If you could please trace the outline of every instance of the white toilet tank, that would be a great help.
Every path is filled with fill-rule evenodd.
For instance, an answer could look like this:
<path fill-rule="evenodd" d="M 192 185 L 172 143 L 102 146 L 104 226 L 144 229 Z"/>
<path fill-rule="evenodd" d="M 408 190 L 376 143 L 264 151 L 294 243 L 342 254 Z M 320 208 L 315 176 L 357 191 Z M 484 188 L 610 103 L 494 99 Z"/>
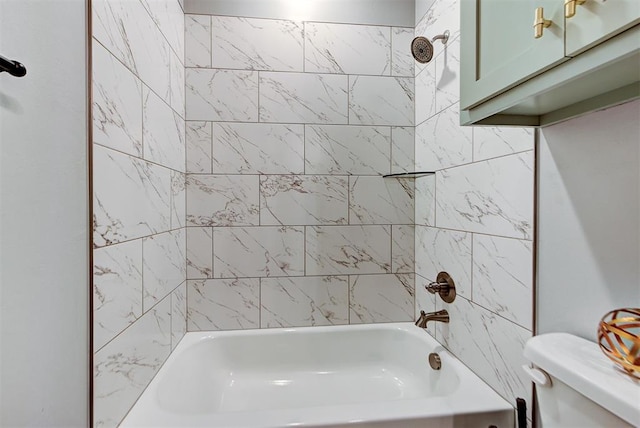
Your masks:
<path fill-rule="evenodd" d="M 540 426 L 546 428 L 578 428 L 597 427 L 601 428 L 640 427 L 640 379 L 635 379 L 622 371 L 602 353 L 597 344 L 566 333 L 550 333 L 533 337 L 527 342 L 524 352 L 525 358 L 533 364 L 534 368 L 522 367 L 529 373 L 536 384 Z"/>

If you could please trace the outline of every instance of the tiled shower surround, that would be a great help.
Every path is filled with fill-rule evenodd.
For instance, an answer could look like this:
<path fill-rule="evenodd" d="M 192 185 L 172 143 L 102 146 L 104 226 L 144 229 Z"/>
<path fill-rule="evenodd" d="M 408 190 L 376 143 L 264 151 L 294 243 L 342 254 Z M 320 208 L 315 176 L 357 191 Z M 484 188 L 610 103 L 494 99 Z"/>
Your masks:
<path fill-rule="evenodd" d="M 187 14 L 185 24 L 187 183 L 187 298 L 189 330 L 208 330 L 325 325 L 412 320 L 414 311 L 414 180 L 382 178 L 382 174 L 413 169 L 414 77 L 413 61 L 407 48 L 413 35 L 413 28 L 277 20 Z"/>
<path fill-rule="evenodd" d="M 531 384 L 520 368 L 525 362 L 522 356 L 525 341 L 532 335 L 533 217 L 534 163 L 534 138 L 532 129 L 517 128 L 459 127 L 459 109 L 460 0 L 417 0 L 422 3 L 431 3 L 424 16 L 417 16 L 415 35 L 431 38 L 449 29 L 451 35 L 446 48 L 438 41 L 434 43 L 434 58 L 429 64 L 416 66 L 415 154 L 417 170 L 436 170 L 436 175 L 416 179 L 415 256 L 417 310 L 431 311 L 446 308 L 451 316 L 450 324 L 431 324 L 428 330 L 431 334 L 514 406 L 516 397 L 524 397 L 531 411 Z M 432 280 L 441 269 L 447 271 L 455 279 L 458 296 L 453 304 L 447 304 L 427 293 L 422 285 Z"/>

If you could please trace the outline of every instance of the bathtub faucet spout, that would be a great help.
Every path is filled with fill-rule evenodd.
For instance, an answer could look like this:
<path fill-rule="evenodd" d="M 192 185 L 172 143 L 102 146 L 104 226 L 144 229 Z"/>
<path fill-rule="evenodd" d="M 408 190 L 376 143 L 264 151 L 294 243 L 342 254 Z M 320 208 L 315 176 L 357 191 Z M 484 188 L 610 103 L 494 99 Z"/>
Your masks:
<path fill-rule="evenodd" d="M 426 313 L 425 311 L 421 311 L 420 316 L 415 323 L 415 325 L 421 328 L 427 328 L 427 323 L 430 321 L 434 321 L 446 323 L 449 323 L 450 319 L 449 315 L 446 309 L 434 312 Z"/>

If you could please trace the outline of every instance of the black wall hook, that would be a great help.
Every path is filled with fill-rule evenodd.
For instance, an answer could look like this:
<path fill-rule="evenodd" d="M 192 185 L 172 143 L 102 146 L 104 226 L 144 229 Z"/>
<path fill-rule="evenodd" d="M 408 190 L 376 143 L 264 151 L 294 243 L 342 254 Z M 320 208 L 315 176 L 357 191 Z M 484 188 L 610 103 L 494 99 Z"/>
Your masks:
<path fill-rule="evenodd" d="M 7 72 L 12 75 L 16 77 L 22 77 L 26 75 L 27 71 L 25 66 L 18 61 L 10 60 L 0 55 L 0 72 Z"/>

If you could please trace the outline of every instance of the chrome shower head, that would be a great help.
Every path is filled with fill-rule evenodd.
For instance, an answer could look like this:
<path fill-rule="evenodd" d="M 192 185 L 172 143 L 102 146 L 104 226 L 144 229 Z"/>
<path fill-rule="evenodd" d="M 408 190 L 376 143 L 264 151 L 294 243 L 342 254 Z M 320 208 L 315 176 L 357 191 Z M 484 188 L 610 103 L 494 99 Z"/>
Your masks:
<path fill-rule="evenodd" d="M 447 43 L 449 36 L 449 32 L 447 29 L 443 34 L 435 36 L 430 42 L 426 37 L 419 36 L 413 39 L 411 46 L 411 51 L 414 58 L 417 62 L 424 64 L 430 62 L 433 56 L 433 46 L 432 42 L 434 42 L 437 40 L 442 40 L 443 45 Z"/>

